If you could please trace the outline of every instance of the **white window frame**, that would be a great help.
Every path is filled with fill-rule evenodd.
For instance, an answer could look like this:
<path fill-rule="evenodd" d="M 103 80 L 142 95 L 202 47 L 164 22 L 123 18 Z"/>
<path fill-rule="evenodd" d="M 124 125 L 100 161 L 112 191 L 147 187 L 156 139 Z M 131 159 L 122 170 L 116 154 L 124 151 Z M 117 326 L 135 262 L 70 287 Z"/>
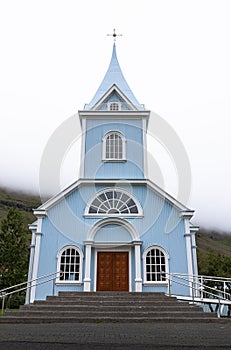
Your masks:
<path fill-rule="evenodd" d="M 108 102 L 107 107 L 108 105 L 108 110 L 112 112 L 116 112 L 121 110 L 121 104 L 120 102 L 116 100 L 111 100 L 113 101 Z M 118 109 L 112 109 L 110 108 L 114 105 L 118 106 Z"/>
<path fill-rule="evenodd" d="M 147 271 L 146 258 L 148 253 L 153 249 L 157 249 L 162 252 L 165 258 L 165 271 L 168 275 L 169 272 L 169 256 L 165 249 L 160 246 L 156 245 L 152 245 L 145 249 L 145 250 L 143 253 L 142 260 L 143 258 L 143 277 L 144 285 L 150 286 L 151 285 L 156 285 L 161 286 L 159 285 L 167 286 L 168 284 L 168 276 L 167 274 L 166 276 L 166 280 L 164 281 L 147 281 Z"/>
<path fill-rule="evenodd" d="M 89 201 L 85 209 L 85 213 L 84 216 L 89 217 L 143 217 L 143 212 L 141 204 L 139 202 L 136 197 L 129 192 L 121 188 L 106 188 L 96 193 Z M 133 200 L 137 208 L 138 212 L 139 213 L 89 213 L 90 207 L 91 207 L 93 202 L 102 194 L 109 191 L 115 191 L 120 192 L 126 195 L 131 199 Z"/>
<path fill-rule="evenodd" d="M 123 134 L 118 131 L 110 131 L 106 133 L 103 138 L 103 153 L 102 151 L 103 156 L 103 158 L 102 156 L 104 162 L 122 162 L 126 161 L 126 140 Z M 122 155 L 120 158 L 110 157 L 106 157 L 107 140 L 111 135 L 115 135 L 121 138 L 122 144 Z"/>
<path fill-rule="evenodd" d="M 79 254 L 79 279 L 77 280 L 60 280 L 60 275 L 57 276 L 56 281 L 56 285 L 64 285 L 62 284 L 69 285 L 81 285 L 82 283 L 82 279 L 83 261 L 83 253 L 81 249 L 76 245 L 67 245 L 60 249 L 57 255 L 57 272 L 61 271 L 60 270 L 61 261 L 61 257 L 64 251 L 68 249 L 75 249 Z"/>

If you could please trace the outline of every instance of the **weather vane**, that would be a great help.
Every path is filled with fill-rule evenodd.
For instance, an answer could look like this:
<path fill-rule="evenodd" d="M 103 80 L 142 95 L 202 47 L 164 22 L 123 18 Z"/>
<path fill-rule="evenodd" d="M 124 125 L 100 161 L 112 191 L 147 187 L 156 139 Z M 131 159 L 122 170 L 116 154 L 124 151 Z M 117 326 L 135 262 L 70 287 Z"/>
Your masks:
<path fill-rule="evenodd" d="M 116 34 L 115 29 L 113 29 L 113 34 L 107 34 L 107 36 L 113 36 L 114 40 L 115 43 L 116 40 L 117 35 L 118 36 L 122 36 L 122 34 Z"/>

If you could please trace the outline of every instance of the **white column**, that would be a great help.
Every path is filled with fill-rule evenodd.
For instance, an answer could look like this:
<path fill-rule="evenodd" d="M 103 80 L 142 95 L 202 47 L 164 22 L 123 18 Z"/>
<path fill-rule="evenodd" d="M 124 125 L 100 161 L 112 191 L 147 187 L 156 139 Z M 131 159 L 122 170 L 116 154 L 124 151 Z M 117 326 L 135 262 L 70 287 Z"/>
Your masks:
<path fill-rule="evenodd" d="M 33 266 L 34 259 L 35 245 L 35 237 L 36 229 L 31 228 L 32 234 L 32 236 L 30 248 L 30 257 L 29 266 L 28 277 L 28 283 L 27 287 L 26 296 L 25 304 L 31 303 L 30 302 L 30 298 L 31 286 L 31 282 L 29 282 L 30 281 L 32 280 Z"/>
<path fill-rule="evenodd" d="M 136 242 L 134 243 L 135 245 L 135 291 L 138 292 L 142 292 L 142 286 L 141 269 L 141 262 L 140 247 L 142 243 L 143 242 Z"/>
<path fill-rule="evenodd" d="M 188 267 L 188 271 L 189 279 L 192 283 L 193 285 L 193 269 L 192 252 L 191 235 L 190 230 L 190 226 L 189 219 L 185 219 L 185 232 L 186 246 L 186 250 Z M 190 294 L 192 297 L 193 292 L 192 288 L 190 288 Z"/>
<path fill-rule="evenodd" d="M 144 177 L 147 178 L 148 178 L 148 170 L 147 153 L 147 125 L 146 127 L 147 122 L 146 118 L 143 118 L 142 122 L 143 136 L 143 169 Z"/>
<path fill-rule="evenodd" d="M 84 175 L 85 169 L 84 170 L 85 163 L 85 151 L 86 145 L 85 147 L 86 133 L 86 119 L 84 118 L 82 118 L 82 126 L 81 149 L 81 159 L 80 164 L 79 177 L 82 178 L 83 178 L 85 174 Z"/>
<path fill-rule="evenodd" d="M 91 248 L 92 242 L 85 242 L 86 247 L 85 260 L 85 270 L 84 287 L 84 291 L 88 291 L 89 292 L 91 288 L 91 280 L 90 275 L 91 271 L 90 266 L 91 268 Z"/>
<path fill-rule="evenodd" d="M 35 244 L 34 257 L 33 270 L 32 275 L 32 279 L 35 280 L 38 276 L 37 277 L 39 261 L 40 246 L 42 233 L 40 232 L 36 232 L 35 235 Z M 31 285 L 32 285 L 31 289 L 30 298 L 30 303 L 33 303 L 35 298 L 36 286 L 36 281 L 33 281 Z"/>

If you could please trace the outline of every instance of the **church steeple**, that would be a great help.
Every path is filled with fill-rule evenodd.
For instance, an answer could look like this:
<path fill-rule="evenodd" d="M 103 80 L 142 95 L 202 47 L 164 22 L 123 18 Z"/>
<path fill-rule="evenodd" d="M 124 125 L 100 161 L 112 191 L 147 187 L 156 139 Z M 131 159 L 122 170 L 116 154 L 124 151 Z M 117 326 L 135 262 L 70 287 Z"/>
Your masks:
<path fill-rule="evenodd" d="M 113 85 L 117 86 L 121 91 L 135 107 L 139 110 L 144 110 L 144 106 L 137 101 L 137 100 L 125 79 L 121 69 L 117 58 L 115 41 L 114 43 L 111 60 L 107 71 L 96 93 L 90 103 L 85 105 L 85 110 L 89 110 L 94 107 L 94 106 L 104 95 Z"/>

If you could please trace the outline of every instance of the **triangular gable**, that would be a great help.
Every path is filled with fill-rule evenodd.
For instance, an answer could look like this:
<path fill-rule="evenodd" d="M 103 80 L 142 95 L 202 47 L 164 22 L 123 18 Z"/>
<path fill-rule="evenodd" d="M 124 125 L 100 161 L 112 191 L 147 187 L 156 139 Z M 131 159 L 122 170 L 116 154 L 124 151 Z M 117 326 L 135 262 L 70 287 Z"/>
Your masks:
<path fill-rule="evenodd" d="M 104 106 L 108 101 L 109 98 L 114 95 L 115 97 L 116 95 L 119 101 L 120 99 L 122 106 L 123 104 L 127 107 L 123 109 L 137 111 L 138 109 L 127 97 L 118 87 L 116 84 L 113 84 L 110 89 L 109 89 L 90 110 L 94 111 L 100 109 L 100 106 Z"/>
<path fill-rule="evenodd" d="M 116 183 L 119 187 L 120 183 L 122 184 L 126 184 L 126 181 L 130 185 L 136 184 L 143 185 L 141 184 L 148 186 L 152 190 L 159 196 L 168 202 L 172 206 L 180 212 L 189 213 L 192 217 L 193 211 L 188 208 L 183 204 L 166 192 L 150 180 L 128 180 L 130 181 L 122 180 L 115 180 L 111 179 L 99 180 L 89 180 L 80 179 L 53 197 L 43 204 L 37 209 L 35 209 L 34 214 L 39 214 L 40 216 L 42 212 L 46 213 L 46 211 L 53 207 L 74 191 L 78 189 L 81 186 L 90 184 L 99 185 L 105 185 L 114 184 Z"/>

